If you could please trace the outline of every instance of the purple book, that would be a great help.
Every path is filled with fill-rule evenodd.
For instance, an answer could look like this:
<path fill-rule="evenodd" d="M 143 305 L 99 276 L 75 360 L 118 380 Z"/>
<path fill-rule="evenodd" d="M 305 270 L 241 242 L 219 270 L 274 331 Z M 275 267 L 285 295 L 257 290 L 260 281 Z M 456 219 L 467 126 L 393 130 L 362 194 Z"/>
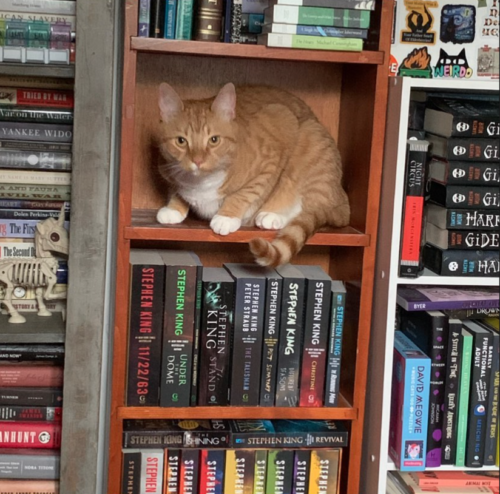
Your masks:
<path fill-rule="evenodd" d="M 500 299 L 497 287 L 466 288 L 444 287 L 429 287 L 423 286 L 416 288 L 406 287 L 398 288 L 397 298 L 397 302 L 404 310 L 411 311 L 446 310 L 465 309 L 488 308 L 498 308 Z"/>

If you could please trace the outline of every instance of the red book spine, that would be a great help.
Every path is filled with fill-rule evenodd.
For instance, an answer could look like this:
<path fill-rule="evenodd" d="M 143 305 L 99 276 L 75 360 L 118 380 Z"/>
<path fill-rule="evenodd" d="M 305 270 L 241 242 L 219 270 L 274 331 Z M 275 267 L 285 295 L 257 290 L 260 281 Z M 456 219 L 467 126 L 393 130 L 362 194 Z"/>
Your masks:
<path fill-rule="evenodd" d="M 46 365 L 0 365 L 0 387 L 62 387 L 63 379 L 63 367 Z"/>
<path fill-rule="evenodd" d="M 0 422 L 0 447 L 17 448 L 32 448 L 55 449 L 60 448 L 61 442 L 61 424 L 54 422 Z"/>
<path fill-rule="evenodd" d="M 4 104 L 22 106 L 36 106 L 41 107 L 64 108 L 72 109 L 74 106 L 74 96 L 72 91 L 65 91 L 50 89 L 20 88 L 0 87 L 0 103 Z"/>
<path fill-rule="evenodd" d="M 26 406 L 4 406 L 0 405 L 0 420 L 5 421 L 32 422 L 62 422 L 62 407 L 48 407 Z"/>

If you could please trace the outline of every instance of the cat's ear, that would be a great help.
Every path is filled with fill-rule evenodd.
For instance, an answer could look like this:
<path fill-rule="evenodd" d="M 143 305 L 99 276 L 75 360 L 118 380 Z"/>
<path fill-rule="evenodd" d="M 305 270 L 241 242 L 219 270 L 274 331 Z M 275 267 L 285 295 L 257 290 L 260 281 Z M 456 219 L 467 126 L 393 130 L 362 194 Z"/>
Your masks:
<path fill-rule="evenodd" d="M 236 114 L 236 92 L 234 84 L 228 83 L 220 90 L 211 107 L 211 110 L 222 118 L 230 121 L 234 119 Z"/>
<path fill-rule="evenodd" d="M 167 121 L 174 116 L 179 113 L 183 110 L 184 106 L 182 101 L 174 89 L 170 85 L 166 83 L 161 83 L 159 90 L 159 107 L 161 116 L 163 121 Z"/>

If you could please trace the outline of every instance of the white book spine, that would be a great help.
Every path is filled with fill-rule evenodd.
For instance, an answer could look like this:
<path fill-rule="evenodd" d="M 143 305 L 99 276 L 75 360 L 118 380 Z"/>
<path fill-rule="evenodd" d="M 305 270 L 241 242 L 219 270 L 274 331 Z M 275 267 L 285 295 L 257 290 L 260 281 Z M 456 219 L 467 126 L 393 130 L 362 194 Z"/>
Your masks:
<path fill-rule="evenodd" d="M 0 183 L 25 183 L 41 185 L 71 185 L 71 173 L 67 172 L 57 172 L 41 171 L 41 172 L 25 170 L 0 170 Z"/>
<path fill-rule="evenodd" d="M 277 23 L 298 24 L 299 18 L 299 8 L 296 6 L 275 5 L 273 9 L 273 21 Z"/>
<path fill-rule="evenodd" d="M 48 13 L 53 14 L 72 15 L 76 15 L 76 2 L 69 0 L 0 0 L 0 10 L 4 11 L 34 13 L 39 13 L 44 14 Z"/>

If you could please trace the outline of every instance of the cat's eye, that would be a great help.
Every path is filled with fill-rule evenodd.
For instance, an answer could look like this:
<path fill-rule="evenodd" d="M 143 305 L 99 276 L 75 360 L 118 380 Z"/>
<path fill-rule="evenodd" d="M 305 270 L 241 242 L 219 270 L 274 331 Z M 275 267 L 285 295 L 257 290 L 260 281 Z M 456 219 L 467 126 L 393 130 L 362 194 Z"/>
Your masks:
<path fill-rule="evenodd" d="M 220 141 L 220 136 L 213 136 L 211 137 L 210 138 L 210 143 L 213 144 L 218 144 Z"/>
<path fill-rule="evenodd" d="M 187 140 L 184 138 L 179 136 L 179 137 L 176 138 L 177 144 L 181 146 L 185 146 L 187 144 Z"/>

